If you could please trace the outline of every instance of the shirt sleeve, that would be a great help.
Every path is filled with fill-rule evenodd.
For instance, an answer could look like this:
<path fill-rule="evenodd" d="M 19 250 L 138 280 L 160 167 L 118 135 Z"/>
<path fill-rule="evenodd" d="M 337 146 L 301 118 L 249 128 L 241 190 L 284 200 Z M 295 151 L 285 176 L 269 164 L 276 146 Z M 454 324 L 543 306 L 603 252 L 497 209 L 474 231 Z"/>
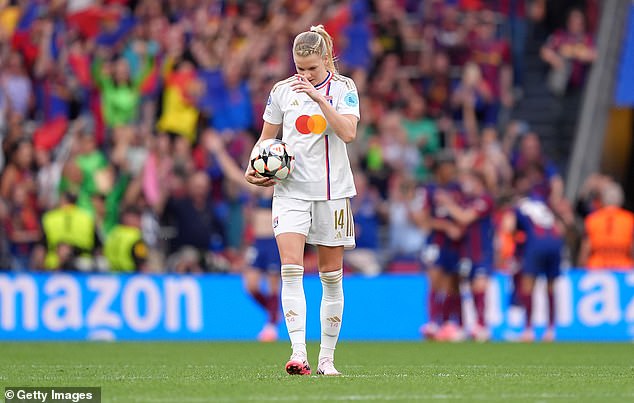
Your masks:
<path fill-rule="evenodd" d="M 263 120 L 271 124 L 283 124 L 283 113 L 280 107 L 279 98 L 279 90 L 272 90 L 268 98 L 263 116 Z"/>
<path fill-rule="evenodd" d="M 359 100 L 359 96 L 356 87 L 350 79 L 352 89 L 346 88 L 343 93 L 341 97 L 339 98 L 335 109 L 341 114 L 352 115 L 357 116 L 355 117 L 360 118 Z"/>

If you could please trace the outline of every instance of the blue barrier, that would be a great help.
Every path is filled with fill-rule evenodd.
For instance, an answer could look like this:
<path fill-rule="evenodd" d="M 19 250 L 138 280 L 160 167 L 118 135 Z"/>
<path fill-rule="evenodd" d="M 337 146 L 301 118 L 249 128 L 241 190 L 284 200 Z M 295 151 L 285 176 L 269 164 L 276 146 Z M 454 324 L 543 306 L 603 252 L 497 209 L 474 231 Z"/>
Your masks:
<path fill-rule="evenodd" d="M 234 275 L 189 276 L 30 274 L 0 274 L 0 340 L 78 340 L 97 339 L 120 340 L 253 340 L 264 322 L 265 315 L 243 290 L 241 278 Z M 348 276 L 344 279 L 345 297 L 345 312 L 341 338 L 349 340 L 415 340 L 419 338 L 418 327 L 427 320 L 427 281 L 423 275 L 390 275 L 371 278 Z M 626 341 L 634 339 L 634 273 L 590 273 L 575 271 L 560 277 L 557 287 L 558 340 Z M 487 319 L 496 340 L 513 338 L 522 329 L 523 312 L 509 308 L 510 278 L 500 274 L 492 279 L 487 295 Z M 314 340 L 319 338 L 319 304 L 322 288 L 317 276 L 306 276 L 305 287 L 308 303 L 307 338 Z M 544 299 L 538 297 L 536 292 L 535 305 L 537 323 L 543 325 Z M 467 294 L 465 301 L 466 323 L 472 322 L 471 303 Z M 285 335 L 284 324 L 280 324 L 280 334 Z"/>

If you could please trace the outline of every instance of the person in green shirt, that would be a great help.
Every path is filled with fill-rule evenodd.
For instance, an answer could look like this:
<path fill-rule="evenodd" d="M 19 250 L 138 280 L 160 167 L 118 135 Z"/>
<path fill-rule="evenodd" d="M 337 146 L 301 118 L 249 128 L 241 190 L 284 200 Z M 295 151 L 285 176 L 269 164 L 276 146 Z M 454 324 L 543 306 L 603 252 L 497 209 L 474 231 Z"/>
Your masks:
<path fill-rule="evenodd" d="M 78 135 L 78 153 L 72 160 L 68 162 L 64 170 L 64 175 L 60 183 L 60 191 L 64 192 L 69 191 L 77 194 L 77 205 L 93 216 L 95 212 L 92 200 L 93 195 L 99 192 L 99 184 L 96 178 L 98 177 L 97 173 L 106 169 L 110 166 L 105 154 L 98 149 L 93 133 L 83 132 Z"/>
<path fill-rule="evenodd" d="M 439 130 L 435 120 L 426 117 L 426 104 L 424 98 L 416 96 L 409 98 L 404 114 L 402 122 L 403 126 L 407 134 L 408 143 L 418 148 L 420 155 L 420 161 L 414 172 L 415 178 L 419 181 L 424 181 L 429 178 L 430 171 L 428 162 L 433 154 L 439 149 Z"/>
<path fill-rule="evenodd" d="M 149 56 L 144 57 L 145 63 L 142 69 L 135 75 L 131 75 L 128 63 L 125 58 L 119 58 L 113 62 L 105 63 L 101 55 L 98 55 L 95 60 L 92 71 L 95 84 L 99 88 L 101 95 L 102 112 L 107 128 L 113 128 L 134 123 L 137 119 L 141 97 L 141 86 L 152 70 L 154 66 L 154 60 Z"/>

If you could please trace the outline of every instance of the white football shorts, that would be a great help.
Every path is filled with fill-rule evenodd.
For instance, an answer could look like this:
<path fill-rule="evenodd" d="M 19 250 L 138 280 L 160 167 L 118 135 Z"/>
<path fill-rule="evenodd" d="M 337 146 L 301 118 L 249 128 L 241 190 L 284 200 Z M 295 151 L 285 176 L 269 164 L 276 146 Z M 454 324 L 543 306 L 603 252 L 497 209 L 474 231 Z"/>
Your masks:
<path fill-rule="evenodd" d="M 306 242 L 313 245 L 334 246 L 343 246 L 347 249 L 353 249 L 355 245 L 354 222 L 349 198 L 319 201 L 310 201 L 285 197 L 274 196 L 272 208 L 272 223 L 275 236 L 284 233 L 300 233 L 307 237 Z"/>

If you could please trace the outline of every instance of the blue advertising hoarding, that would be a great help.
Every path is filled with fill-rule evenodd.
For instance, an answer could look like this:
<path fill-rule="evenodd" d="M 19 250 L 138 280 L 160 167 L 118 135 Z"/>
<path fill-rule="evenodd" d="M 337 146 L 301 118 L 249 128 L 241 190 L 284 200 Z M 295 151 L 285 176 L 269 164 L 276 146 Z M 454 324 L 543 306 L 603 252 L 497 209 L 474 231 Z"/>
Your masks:
<path fill-rule="evenodd" d="M 0 274 L 0 340 L 254 340 L 265 320 L 265 315 L 243 290 L 241 278 L 234 275 L 185 276 L 33 274 Z M 557 284 L 557 335 L 559 340 L 600 341 L 634 341 L 634 273 L 589 272 L 573 271 L 561 277 Z M 419 340 L 418 327 L 427 320 L 427 281 L 423 275 L 390 275 L 376 277 L 348 276 L 344 279 L 345 309 L 341 338 L 348 340 Z M 487 319 L 495 340 L 514 339 L 522 329 L 524 318 L 520 309 L 509 307 L 511 283 L 510 277 L 500 274 L 492 279 L 487 295 Z M 317 276 L 306 276 L 304 283 L 308 302 L 307 337 L 313 341 L 319 338 L 319 308 L 321 285 Z M 535 318 L 539 327 L 545 324 L 546 299 L 535 294 Z M 465 295 L 465 319 L 468 325 L 473 320 L 471 300 Z M 280 334 L 285 335 L 283 322 L 280 326 Z"/>

